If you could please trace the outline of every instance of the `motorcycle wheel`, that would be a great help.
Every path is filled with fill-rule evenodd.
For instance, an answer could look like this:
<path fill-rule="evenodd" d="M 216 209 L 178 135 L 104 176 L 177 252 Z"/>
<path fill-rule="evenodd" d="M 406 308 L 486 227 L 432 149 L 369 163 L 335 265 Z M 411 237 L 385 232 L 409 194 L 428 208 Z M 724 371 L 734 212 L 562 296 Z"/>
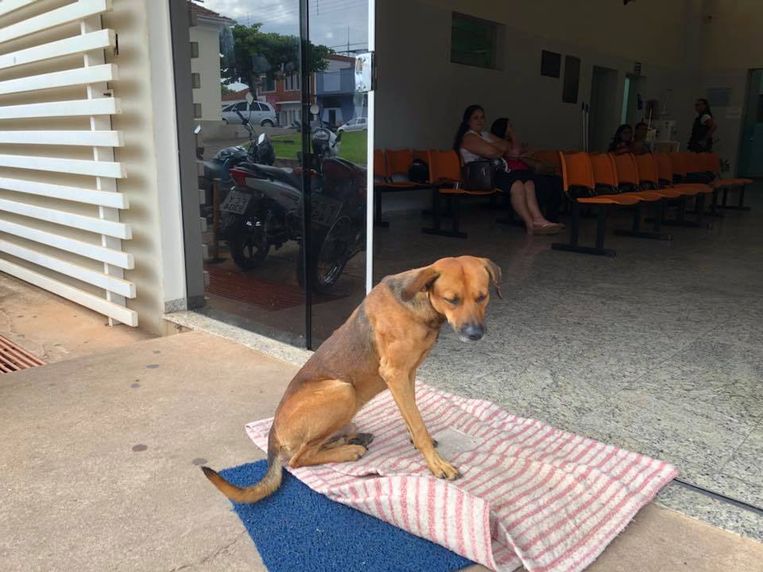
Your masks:
<path fill-rule="evenodd" d="M 316 234 L 313 238 L 314 243 L 312 248 L 313 254 L 309 257 L 308 265 L 312 280 L 312 287 L 314 291 L 325 294 L 331 291 L 339 279 L 348 261 L 347 253 L 349 252 L 354 234 L 351 219 L 345 216 L 339 218 L 325 234 Z M 304 288 L 305 284 L 302 260 L 303 260 L 304 244 L 300 243 L 300 257 L 297 263 L 297 271 L 299 285 Z"/>
<path fill-rule="evenodd" d="M 237 266 L 244 271 L 252 270 L 259 266 L 266 258 L 270 249 L 270 245 L 262 227 L 258 227 L 252 228 L 244 224 L 235 230 L 229 241 L 230 254 Z"/>

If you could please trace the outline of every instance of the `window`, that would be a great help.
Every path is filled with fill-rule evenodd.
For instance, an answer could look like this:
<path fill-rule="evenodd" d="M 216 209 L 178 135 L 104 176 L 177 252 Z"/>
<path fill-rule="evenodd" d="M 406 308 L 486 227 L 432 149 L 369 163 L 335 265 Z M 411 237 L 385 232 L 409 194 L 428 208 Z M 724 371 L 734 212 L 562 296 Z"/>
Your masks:
<path fill-rule="evenodd" d="M 285 77 L 285 90 L 290 91 L 300 90 L 301 86 L 300 85 L 300 78 L 299 74 L 290 74 Z"/>
<path fill-rule="evenodd" d="M 198 58 L 199 56 L 199 46 L 198 42 L 191 42 L 191 58 Z"/>
<path fill-rule="evenodd" d="M 497 23 L 461 14 L 454 12 L 452 16 L 451 43 L 451 62 L 461 64 L 492 69 L 500 69 L 500 44 L 503 37 L 504 26 Z"/>
<path fill-rule="evenodd" d="M 245 102 L 241 102 L 237 104 L 232 108 L 232 111 L 246 111 L 247 109 L 247 103 Z"/>
<path fill-rule="evenodd" d="M 193 103 L 193 110 L 194 118 L 198 119 L 202 117 L 202 108 L 201 104 L 197 103 Z"/>
<path fill-rule="evenodd" d="M 267 92 L 271 92 L 275 91 L 275 79 L 271 77 L 265 77 L 263 82 L 264 86 L 264 90 L 263 91 Z"/>
<path fill-rule="evenodd" d="M 196 89 L 200 88 L 200 74 L 198 73 L 192 73 L 192 88 Z"/>

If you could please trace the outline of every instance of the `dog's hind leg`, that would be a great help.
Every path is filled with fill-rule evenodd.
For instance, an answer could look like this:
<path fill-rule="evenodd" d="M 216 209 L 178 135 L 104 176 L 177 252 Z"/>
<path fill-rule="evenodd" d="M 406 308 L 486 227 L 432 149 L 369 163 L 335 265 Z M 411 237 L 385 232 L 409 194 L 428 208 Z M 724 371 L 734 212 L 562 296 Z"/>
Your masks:
<path fill-rule="evenodd" d="M 340 380 L 326 380 L 306 385 L 291 397 L 282 410 L 277 430 L 280 439 L 293 452 L 288 465 L 293 468 L 326 463 L 354 461 L 364 455 L 371 437 L 366 434 L 356 433 L 353 426 L 349 434 L 343 430 L 356 414 L 358 406 L 355 390 L 352 385 Z"/>

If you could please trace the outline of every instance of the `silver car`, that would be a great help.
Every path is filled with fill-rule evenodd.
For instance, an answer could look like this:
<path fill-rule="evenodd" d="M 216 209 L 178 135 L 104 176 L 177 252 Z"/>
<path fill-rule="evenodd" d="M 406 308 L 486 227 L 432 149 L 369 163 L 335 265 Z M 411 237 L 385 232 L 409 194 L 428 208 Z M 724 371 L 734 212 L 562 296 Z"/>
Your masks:
<path fill-rule="evenodd" d="M 234 124 L 240 124 L 242 120 L 236 112 L 240 112 L 243 117 L 249 120 L 251 124 L 267 127 L 272 127 L 277 123 L 276 113 L 273 107 L 267 102 L 255 101 L 248 103 L 245 101 L 225 106 L 222 111 L 222 118 L 225 123 Z"/>
<path fill-rule="evenodd" d="M 367 129 L 367 117 L 357 117 L 352 119 L 337 129 L 337 132 L 352 131 L 359 131 Z"/>

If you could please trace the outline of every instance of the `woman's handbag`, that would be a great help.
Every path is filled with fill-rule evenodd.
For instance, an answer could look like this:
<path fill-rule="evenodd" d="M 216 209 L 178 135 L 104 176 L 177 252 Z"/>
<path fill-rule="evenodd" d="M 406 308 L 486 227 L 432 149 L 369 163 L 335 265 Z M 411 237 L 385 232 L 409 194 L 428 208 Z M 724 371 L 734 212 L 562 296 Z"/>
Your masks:
<path fill-rule="evenodd" d="M 487 191 L 496 189 L 495 180 L 495 174 L 498 167 L 495 161 L 486 159 L 469 162 L 465 164 L 462 169 L 462 179 L 464 188 L 471 190 L 480 190 Z"/>

